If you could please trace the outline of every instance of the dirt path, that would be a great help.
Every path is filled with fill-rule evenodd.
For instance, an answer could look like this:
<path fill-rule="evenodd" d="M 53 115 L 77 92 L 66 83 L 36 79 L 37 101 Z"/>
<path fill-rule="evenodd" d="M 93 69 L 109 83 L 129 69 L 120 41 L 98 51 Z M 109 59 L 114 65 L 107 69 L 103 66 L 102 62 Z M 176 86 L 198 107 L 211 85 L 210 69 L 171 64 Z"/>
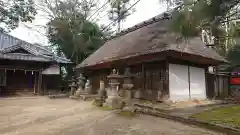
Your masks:
<path fill-rule="evenodd" d="M 45 97 L 41 97 L 37 98 L 22 98 L 0 99 L 0 134 L 3 135 L 204 135 L 221 135 L 220 133 L 216 133 L 199 128 L 185 125 L 175 122 L 159 118 L 148 116 L 139 116 L 133 119 L 117 116 L 113 112 L 105 111 L 101 110 L 92 106 L 90 102 L 84 102 L 76 101 L 68 99 L 62 99 L 52 100 Z"/>

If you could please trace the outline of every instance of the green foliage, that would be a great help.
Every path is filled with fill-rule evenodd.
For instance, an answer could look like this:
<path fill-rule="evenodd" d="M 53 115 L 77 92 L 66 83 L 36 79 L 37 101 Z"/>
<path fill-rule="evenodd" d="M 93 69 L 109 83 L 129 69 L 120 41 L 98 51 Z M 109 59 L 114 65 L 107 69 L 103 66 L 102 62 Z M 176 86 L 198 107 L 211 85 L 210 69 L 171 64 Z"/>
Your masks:
<path fill-rule="evenodd" d="M 37 13 L 34 4 L 33 0 L 0 0 L 0 14 L 1 12 L 0 21 L 2 25 L 3 23 L 3 27 L 7 29 L 6 30 L 14 29 L 19 26 L 18 25 L 20 21 L 25 22 L 34 20 L 34 17 Z"/>
<path fill-rule="evenodd" d="M 88 16 L 91 9 L 94 5 L 93 3 L 89 3 L 80 1 L 72 1 L 70 0 L 66 1 L 62 1 L 58 0 L 53 7 L 52 12 L 56 14 L 48 24 L 48 38 L 52 45 L 56 47 L 58 51 L 63 52 L 67 58 L 71 59 L 75 64 L 78 64 L 103 44 L 108 33 L 102 32 L 102 27 L 86 19 Z"/>
<path fill-rule="evenodd" d="M 80 22 L 82 20 L 69 20 L 71 21 L 64 19 L 55 19 L 48 25 L 50 25 L 55 28 L 50 30 L 49 31 L 49 38 L 52 45 L 56 46 L 70 59 L 77 64 L 79 63 L 94 51 L 101 45 L 103 44 L 102 34 L 100 28 L 95 24 L 88 21 Z M 57 30 L 57 34 L 53 34 L 55 30 Z"/>
<path fill-rule="evenodd" d="M 240 37 L 240 22 L 235 22 L 237 23 L 231 23 L 230 25 L 229 36 L 234 37 Z"/>
<path fill-rule="evenodd" d="M 240 53 L 238 50 L 240 44 L 238 38 L 240 35 L 240 26 L 238 22 L 236 24 L 234 20 L 238 20 L 240 17 L 240 12 L 239 8 L 240 0 L 160 0 L 161 3 L 166 4 L 174 9 L 172 13 L 172 18 L 170 28 L 173 31 L 181 34 L 184 38 L 195 36 L 200 36 L 202 30 L 210 30 L 209 36 L 215 36 L 215 49 L 223 56 L 225 56 L 234 64 L 240 63 L 237 59 L 238 53 Z"/>
<path fill-rule="evenodd" d="M 235 45 L 231 48 L 230 49 L 227 53 L 227 57 L 230 62 L 235 65 L 240 65 L 240 60 L 239 62 L 240 54 L 240 45 L 238 44 Z"/>
<path fill-rule="evenodd" d="M 162 2 L 171 2 L 169 3 L 176 6 L 179 8 L 175 8 L 173 16 L 172 26 L 176 32 L 180 33 L 184 36 L 195 36 L 197 32 L 199 33 L 201 29 L 207 28 L 211 28 L 212 30 L 212 34 L 218 38 L 218 33 L 219 28 L 225 19 L 225 18 L 229 16 L 230 11 L 232 11 L 235 6 L 240 3 L 240 1 L 234 0 L 229 0 L 231 1 L 225 0 L 159 0 Z M 235 15 L 230 14 L 233 16 Z"/>
<path fill-rule="evenodd" d="M 109 12 L 109 18 L 110 20 L 115 22 L 114 25 L 118 24 L 118 32 L 119 32 L 121 28 L 120 29 L 121 22 L 125 21 L 126 18 L 134 12 L 134 9 L 130 10 L 128 10 L 129 5 L 130 1 L 131 0 L 109 0 L 109 2 L 111 9 L 107 12 Z"/>
<path fill-rule="evenodd" d="M 182 34 L 182 36 L 187 37 L 196 36 L 198 34 L 198 30 L 195 28 L 197 28 L 197 24 L 195 16 L 192 15 L 191 12 L 186 9 L 180 12 L 175 12 L 177 11 L 173 12 L 172 19 L 173 17 L 173 19 L 171 23 L 170 28 L 174 31 Z"/>
<path fill-rule="evenodd" d="M 87 19 L 90 15 L 96 5 L 93 0 L 49 0 L 51 1 L 45 0 L 45 7 L 47 7 L 47 11 L 51 11 L 46 13 L 50 16 L 50 20 L 47 26 L 47 32 L 48 38 L 52 46 L 58 54 L 65 53 L 63 54 L 75 64 L 69 65 L 65 67 L 67 71 L 67 78 L 72 76 L 72 70 L 76 65 L 80 63 L 85 59 L 92 53 L 102 45 L 103 45 L 107 37 L 111 35 L 111 29 L 106 29 L 103 25 L 101 26 Z M 104 32 L 103 30 L 104 27 Z"/>

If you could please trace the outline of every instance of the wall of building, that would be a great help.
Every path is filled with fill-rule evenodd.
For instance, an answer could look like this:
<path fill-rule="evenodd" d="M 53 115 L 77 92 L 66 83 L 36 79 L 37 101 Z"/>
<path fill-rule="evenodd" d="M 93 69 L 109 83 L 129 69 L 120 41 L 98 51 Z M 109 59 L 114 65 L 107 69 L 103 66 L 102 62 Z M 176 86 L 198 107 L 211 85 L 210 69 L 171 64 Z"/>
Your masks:
<path fill-rule="evenodd" d="M 142 93 L 142 97 L 143 99 L 152 100 L 162 100 L 162 98 L 165 98 L 166 90 L 165 82 L 166 80 L 166 65 L 165 61 L 155 61 L 157 62 L 144 63 L 143 66 L 143 80 L 142 85 L 143 83 Z"/>
<path fill-rule="evenodd" d="M 186 65 L 173 64 L 169 64 L 169 91 L 170 95 L 169 99 L 173 101 L 179 101 L 193 99 L 201 99 L 199 100 L 205 99 L 207 98 L 206 93 L 206 88 L 205 73 L 205 69 Z"/>
<path fill-rule="evenodd" d="M 163 98 L 166 98 L 165 94 L 166 95 L 168 96 L 168 92 L 167 88 L 168 84 L 165 82 L 167 82 L 166 67 L 166 61 L 156 61 L 152 62 L 149 62 L 138 64 L 115 67 L 113 67 L 110 69 L 87 70 L 86 69 L 84 73 L 86 77 L 90 79 L 94 90 L 97 91 L 99 88 L 100 84 L 100 80 L 104 81 L 105 83 L 105 88 L 109 87 L 108 85 L 108 81 L 107 76 L 110 75 L 112 68 L 116 68 L 119 72 L 120 76 L 124 74 L 124 70 L 129 67 L 131 73 L 134 77 L 133 78 L 133 82 L 134 86 L 133 91 L 140 91 L 141 93 L 141 99 L 153 100 L 157 100 L 162 101 Z M 123 78 L 120 82 L 121 83 L 119 87 L 121 90 L 123 82 Z"/>
<path fill-rule="evenodd" d="M 1 66 L 0 64 L 0 69 L 5 72 L 6 70 L 6 83 L 4 87 L 4 90 L 0 93 L 9 93 L 24 92 L 41 93 L 43 89 L 42 81 L 38 81 L 42 79 L 40 79 L 39 73 L 41 70 L 46 68 L 50 66 L 51 63 L 40 62 L 28 61 L 7 60 L 6 60 L 0 60 Z M 49 81 L 52 83 L 54 80 Z"/>
<path fill-rule="evenodd" d="M 33 93 L 36 88 L 37 90 L 37 84 L 36 77 L 38 74 L 38 73 L 34 71 L 30 71 L 14 70 L 6 70 L 6 85 L 4 86 L 5 88 L 1 93 L 6 95 L 9 94 L 13 94 L 20 93 L 29 92 Z"/>

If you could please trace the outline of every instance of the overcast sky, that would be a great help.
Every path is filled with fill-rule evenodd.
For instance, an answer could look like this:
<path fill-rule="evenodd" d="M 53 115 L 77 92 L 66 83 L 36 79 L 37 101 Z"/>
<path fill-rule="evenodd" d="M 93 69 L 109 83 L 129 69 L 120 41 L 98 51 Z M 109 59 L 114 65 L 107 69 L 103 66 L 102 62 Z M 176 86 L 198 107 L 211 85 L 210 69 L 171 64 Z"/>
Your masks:
<path fill-rule="evenodd" d="M 48 45 L 48 41 L 46 37 L 43 35 L 45 32 L 45 30 L 37 25 L 44 25 L 49 21 L 43 16 L 38 14 L 32 24 L 27 24 L 31 26 L 31 28 L 27 28 L 26 25 L 22 24 L 20 24 L 19 28 L 16 29 L 11 32 L 10 34 L 20 39 L 27 41 L 31 43 L 39 43 L 43 45 Z M 141 0 L 135 7 L 136 11 L 137 12 L 135 12 L 127 18 L 127 19 L 123 24 L 123 29 L 130 27 L 138 23 L 148 19 L 157 15 L 165 11 L 166 9 L 166 7 L 159 4 L 159 0 Z M 108 21 L 108 16 L 105 16 L 107 10 L 106 9 L 104 13 L 103 11 L 100 15 L 97 16 L 104 16 L 101 20 L 99 20 L 99 23 L 102 24 L 106 24 L 106 25 L 110 23 L 109 19 Z M 106 1 L 104 0 L 98 0 L 102 3 L 104 3 Z M 131 1 L 133 2 L 137 1 L 135 0 Z M 100 4 L 99 4 L 100 6 L 102 5 Z"/>

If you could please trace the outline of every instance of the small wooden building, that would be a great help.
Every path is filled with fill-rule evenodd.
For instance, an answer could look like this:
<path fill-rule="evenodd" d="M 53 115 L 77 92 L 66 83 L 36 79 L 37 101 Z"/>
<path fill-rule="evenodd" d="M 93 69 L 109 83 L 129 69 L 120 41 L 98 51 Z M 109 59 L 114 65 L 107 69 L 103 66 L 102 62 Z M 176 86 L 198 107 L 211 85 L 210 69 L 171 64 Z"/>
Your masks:
<path fill-rule="evenodd" d="M 28 92 L 38 94 L 42 94 L 49 89 L 59 89 L 60 85 L 60 66 L 71 63 L 68 59 L 54 55 L 50 50 L 42 46 L 35 44 L 31 44 L 16 38 L 12 36 L 2 32 L 0 34 L 0 79 L 1 95 L 13 94 L 17 93 Z"/>
<path fill-rule="evenodd" d="M 79 71 L 83 71 L 91 79 L 94 89 L 99 89 L 99 80 L 104 80 L 107 87 L 107 79 L 106 77 L 110 72 L 112 68 L 118 69 L 121 75 L 123 73 L 125 68 L 129 67 L 133 75 L 134 73 L 134 90 L 138 90 L 141 91 L 141 98 L 152 100 L 158 100 L 163 101 L 168 100 L 177 101 L 193 99 L 206 99 L 208 96 L 208 91 L 212 91 L 207 87 L 208 84 L 206 76 L 209 66 L 215 66 L 221 63 L 228 62 L 213 50 L 205 46 L 201 39 L 197 37 L 186 40 L 180 39 L 178 34 L 174 33 L 169 30 L 169 15 L 164 13 L 125 30 L 120 33 L 107 42 L 100 48 L 75 68 Z"/>

